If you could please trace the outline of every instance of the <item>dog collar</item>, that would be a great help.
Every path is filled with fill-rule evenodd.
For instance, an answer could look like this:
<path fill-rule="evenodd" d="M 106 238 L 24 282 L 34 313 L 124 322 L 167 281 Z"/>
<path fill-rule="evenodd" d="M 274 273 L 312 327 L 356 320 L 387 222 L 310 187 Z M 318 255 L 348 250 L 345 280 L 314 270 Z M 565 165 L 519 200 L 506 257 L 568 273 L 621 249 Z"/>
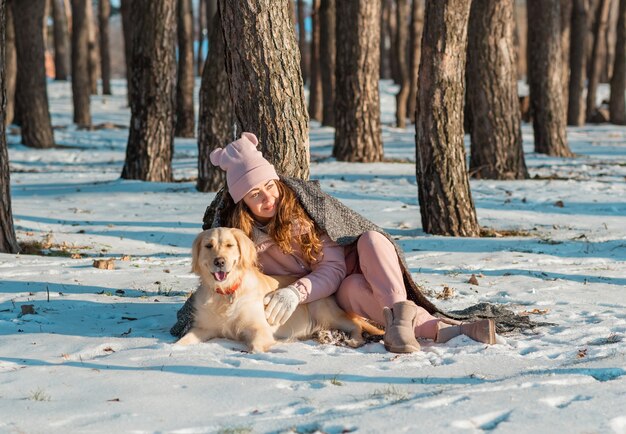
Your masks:
<path fill-rule="evenodd" d="M 216 292 L 222 295 L 231 295 L 240 288 L 241 280 L 237 281 L 235 284 L 228 288 L 224 288 L 216 287 Z"/>

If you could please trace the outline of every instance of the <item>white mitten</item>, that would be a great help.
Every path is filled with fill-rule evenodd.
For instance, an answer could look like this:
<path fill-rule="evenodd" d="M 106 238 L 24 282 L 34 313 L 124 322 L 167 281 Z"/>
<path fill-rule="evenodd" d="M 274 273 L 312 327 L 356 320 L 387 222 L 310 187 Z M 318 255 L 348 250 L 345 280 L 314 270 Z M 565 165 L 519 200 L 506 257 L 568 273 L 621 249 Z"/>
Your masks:
<path fill-rule="evenodd" d="M 266 319 L 270 325 L 282 325 L 289 319 L 297 307 L 300 301 L 300 292 L 292 285 L 278 289 L 266 295 L 264 299 Z"/>

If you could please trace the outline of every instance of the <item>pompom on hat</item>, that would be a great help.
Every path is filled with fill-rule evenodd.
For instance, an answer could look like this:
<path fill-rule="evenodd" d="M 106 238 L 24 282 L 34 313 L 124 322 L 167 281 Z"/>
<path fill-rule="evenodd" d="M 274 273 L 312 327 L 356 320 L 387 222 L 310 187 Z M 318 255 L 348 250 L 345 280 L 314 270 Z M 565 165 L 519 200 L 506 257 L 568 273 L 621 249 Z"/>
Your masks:
<path fill-rule="evenodd" d="M 274 180 L 278 180 L 279 178 L 273 166 L 263 157 L 261 152 L 257 150 L 258 140 L 254 134 L 249 132 L 243 132 L 240 138 L 223 148 L 218 148 L 212 151 L 210 155 L 210 160 L 213 165 L 218 166 L 226 172 L 228 190 L 235 203 L 239 202 L 252 188 L 265 181 Z"/>

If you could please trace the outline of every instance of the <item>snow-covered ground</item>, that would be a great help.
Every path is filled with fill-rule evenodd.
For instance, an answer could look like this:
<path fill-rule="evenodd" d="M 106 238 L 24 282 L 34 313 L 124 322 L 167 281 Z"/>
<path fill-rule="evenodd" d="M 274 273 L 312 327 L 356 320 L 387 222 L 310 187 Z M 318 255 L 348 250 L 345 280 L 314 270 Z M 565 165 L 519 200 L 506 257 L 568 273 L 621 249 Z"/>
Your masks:
<path fill-rule="evenodd" d="M 488 347 L 459 336 L 445 345 L 422 341 L 423 351 L 408 355 L 388 354 L 379 342 L 354 349 L 308 341 L 278 345 L 267 354 L 245 354 L 242 345 L 225 339 L 180 349 L 168 332 L 177 311 L 198 281 L 190 272 L 190 245 L 201 226 L 202 214 L 214 195 L 196 192 L 192 180 L 168 184 L 120 180 L 129 121 L 124 82 L 115 82 L 113 97 L 92 97 L 93 123 L 119 127 L 78 132 L 72 124 L 70 84 L 50 83 L 49 92 L 56 142 L 64 147 L 46 151 L 24 148 L 15 130 L 8 132 L 13 212 L 19 241 L 41 246 L 50 256 L 0 254 L 0 433 L 125 432 L 224 433 L 273 432 L 323 433 L 442 432 L 626 433 L 626 128 L 607 125 L 568 128 L 569 143 L 577 158 L 562 159 L 533 154 L 531 126 L 523 125 L 525 153 L 532 179 L 524 181 L 470 181 L 480 225 L 497 230 L 519 230 L 519 236 L 467 239 L 425 235 L 421 228 L 414 163 L 346 164 L 330 159 L 333 130 L 311 123 L 312 178 L 320 179 L 324 189 L 393 234 L 404 250 L 414 277 L 443 309 L 459 309 L 485 300 L 557 325 L 502 336 L 502 343 Z M 385 156 L 415 161 L 414 128 L 393 129 L 393 87 L 382 85 Z M 174 163 L 175 177 L 182 180 L 196 177 L 196 140 L 176 139 Z M 94 259 L 115 258 L 113 270 L 93 268 Z M 445 286 L 452 290 L 453 297 L 439 300 Z M 473 273 L 479 285 L 467 283 Z"/>

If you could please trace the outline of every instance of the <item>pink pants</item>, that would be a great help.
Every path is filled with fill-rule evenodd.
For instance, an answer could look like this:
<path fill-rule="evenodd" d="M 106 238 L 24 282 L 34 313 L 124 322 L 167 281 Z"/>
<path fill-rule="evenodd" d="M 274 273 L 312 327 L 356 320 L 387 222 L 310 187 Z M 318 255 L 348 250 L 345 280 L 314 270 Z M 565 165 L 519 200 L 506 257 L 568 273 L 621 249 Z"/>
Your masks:
<path fill-rule="evenodd" d="M 384 325 L 383 307 L 392 307 L 394 303 L 407 300 L 407 295 L 397 254 L 393 245 L 384 235 L 374 231 L 368 231 L 361 235 L 356 244 L 346 248 L 346 262 L 348 274 L 339 287 L 335 295 L 338 303 L 344 310 L 355 313 Z M 437 333 L 438 319 L 431 315 L 423 308 L 418 306 L 415 331 L 415 336 L 434 339 Z"/>

